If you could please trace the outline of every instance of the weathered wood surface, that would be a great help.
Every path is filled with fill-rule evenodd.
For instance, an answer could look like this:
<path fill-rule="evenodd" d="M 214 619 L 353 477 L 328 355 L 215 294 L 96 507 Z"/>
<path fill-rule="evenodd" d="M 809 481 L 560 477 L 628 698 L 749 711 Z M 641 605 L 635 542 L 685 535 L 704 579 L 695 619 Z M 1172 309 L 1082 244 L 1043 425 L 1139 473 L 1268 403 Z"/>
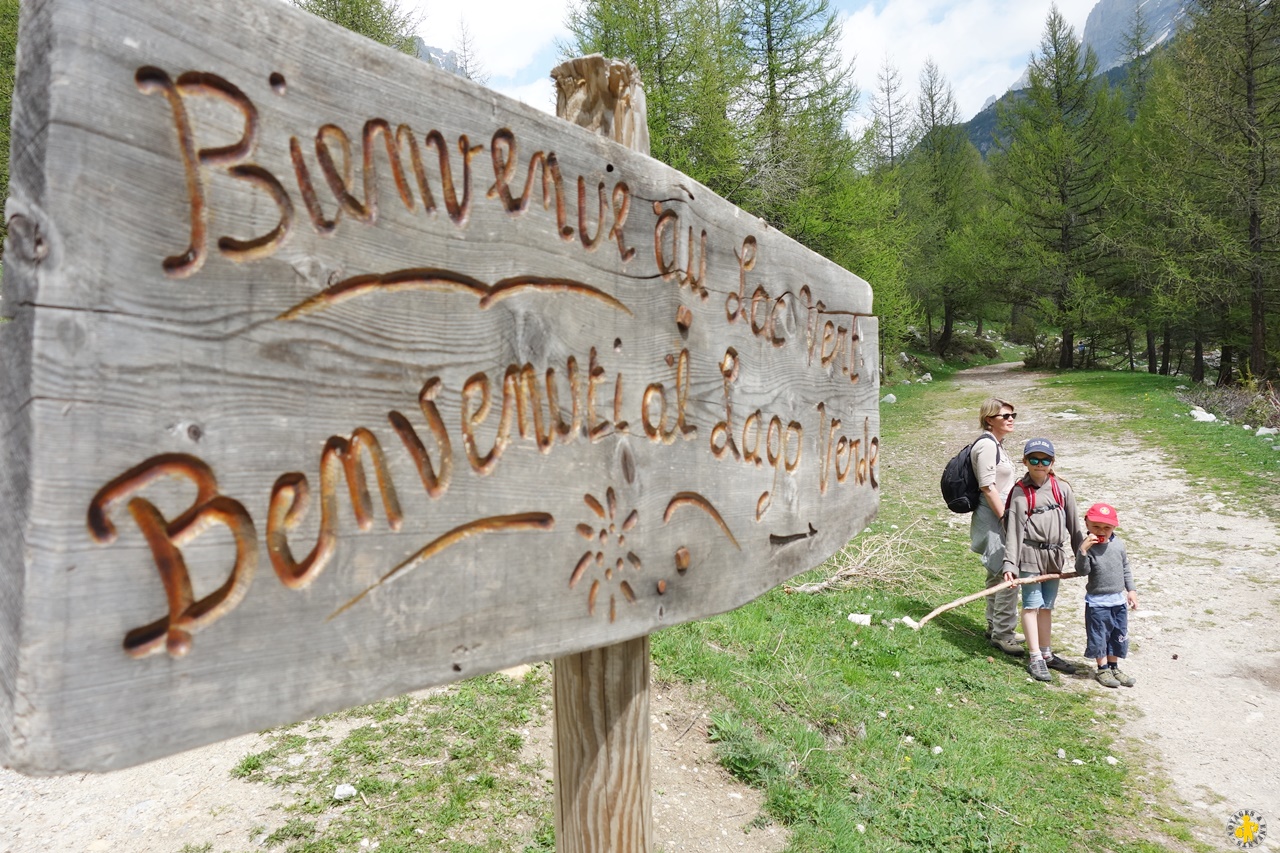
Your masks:
<path fill-rule="evenodd" d="M 555 832 L 557 853 L 649 853 L 652 841 L 652 812 L 650 722 L 650 644 L 648 636 L 559 657 L 553 662 Z M 635 66 L 628 62 L 596 55 L 565 61 L 550 72 L 557 89 L 557 116 L 619 143 L 631 151 L 649 154 L 644 91 Z"/>
<path fill-rule="evenodd" d="M 556 813 L 555 818 L 557 853 L 644 853 L 652 848 L 652 797 L 649 752 L 650 641 L 647 635 L 607 647 L 558 658 L 555 662 L 554 697 Z"/>
<path fill-rule="evenodd" d="M 876 332 L 868 286 L 662 164 L 270 0 L 45 0 L 22 4 L 3 293 L 0 514 L 0 752 L 4 763 L 33 773 L 108 769 L 402 691 L 617 642 L 741 605 L 834 552 L 873 516 L 878 502 Z M 353 450 L 366 464 L 367 510 L 357 518 L 340 457 Z M 397 182 L 382 129 L 403 135 Z M 386 458 L 383 489 L 367 460 L 374 439 Z M 548 414 L 548 370 L 560 412 Z"/>

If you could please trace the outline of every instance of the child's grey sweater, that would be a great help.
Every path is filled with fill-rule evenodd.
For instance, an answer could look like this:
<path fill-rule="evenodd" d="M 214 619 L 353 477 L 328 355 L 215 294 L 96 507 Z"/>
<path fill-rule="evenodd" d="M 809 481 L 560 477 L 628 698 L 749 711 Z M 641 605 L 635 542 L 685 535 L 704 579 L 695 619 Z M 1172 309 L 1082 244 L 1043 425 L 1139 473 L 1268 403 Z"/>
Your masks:
<path fill-rule="evenodd" d="M 1089 595 L 1105 595 L 1135 590 L 1129 562 L 1123 541 L 1114 533 L 1108 542 L 1093 545 L 1085 554 L 1077 553 L 1077 572 L 1088 576 L 1085 592 Z"/>

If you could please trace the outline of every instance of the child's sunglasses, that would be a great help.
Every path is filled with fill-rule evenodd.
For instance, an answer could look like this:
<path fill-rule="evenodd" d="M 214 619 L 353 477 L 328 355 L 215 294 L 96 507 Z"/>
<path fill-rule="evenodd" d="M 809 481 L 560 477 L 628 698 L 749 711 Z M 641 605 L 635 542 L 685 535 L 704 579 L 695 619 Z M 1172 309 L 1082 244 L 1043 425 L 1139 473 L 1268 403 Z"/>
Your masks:
<path fill-rule="evenodd" d="M 1047 467 L 1053 464 L 1053 458 L 1049 457 L 1028 457 L 1025 462 L 1030 466 L 1043 466 Z"/>

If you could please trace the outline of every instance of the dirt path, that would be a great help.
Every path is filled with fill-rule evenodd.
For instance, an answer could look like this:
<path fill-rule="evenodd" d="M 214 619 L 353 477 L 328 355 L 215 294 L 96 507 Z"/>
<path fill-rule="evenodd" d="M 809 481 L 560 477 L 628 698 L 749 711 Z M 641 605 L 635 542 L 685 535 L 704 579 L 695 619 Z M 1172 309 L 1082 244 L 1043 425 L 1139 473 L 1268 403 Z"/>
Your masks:
<path fill-rule="evenodd" d="M 1183 813 L 1197 822 L 1196 837 L 1218 849 L 1225 849 L 1224 828 L 1232 812 L 1251 807 L 1269 820 L 1271 831 L 1263 849 L 1280 850 L 1280 739 L 1274 731 L 1280 720 L 1280 623 L 1274 617 L 1280 602 L 1280 530 L 1260 513 L 1229 510 L 1227 503 L 1248 505 L 1247 496 L 1226 495 L 1192 482 L 1159 448 L 1126 430 L 1123 415 L 1101 415 L 1048 378 L 1000 366 L 962 372 L 952 393 L 973 401 L 989 394 L 1014 402 L 1019 412 L 1018 429 L 1006 442 L 1016 455 L 1025 439 L 1041 434 L 1052 439 L 1059 453 L 1058 473 L 1071 482 L 1082 509 L 1099 500 L 1116 506 L 1139 592 L 1140 609 L 1132 614 L 1130 664 L 1124 668 L 1139 680 L 1135 689 L 1107 690 L 1083 675 L 1070 680 L 1075 688 L 1117 703 L 1125 717 L 1124 734 L 1153 755 L 1168 778 Z M 1084 647 L 1082 586 L 1063 584 L 1055 627 L 1055 647 L 1078 661 Z M 971 438 L 977 403 L 941 414 L 938 426 L 946 428 L 948 448 Z M 1137 779 L 1153 801 L 1160 795 L 1157 779 Z M 1206 429 L 1206 440 L 1221 440 L 1219 429 Z"/>
<path fill-rule="evenodd" d="M 271 741 L 262 735 L 248 735 L 113 773 L 32 779 L 0 768 L 0 853 L 226 853 L 284 849 L 264 843 L 269 833 L 281 827 L 290 816 L 283 808 L 303 796 L 299 790 L 233 778 L 230 771 L 246 756 L 266 750 Z M 788 832 L 777 825 L 753 826 L 763 807 L 763 792 L 737 782 L 720 764 L 708 739 L 706 706 L 687 687 L 657 683 L 651 691 L 651 766 L 653 789 L 654 842 L 664 851 L 697 851 L 701 853 L 776 853 L 786 847 Z M 524 730 L 527 758 L 540 757 L 545 768 L 553 767 L 550 714 L 544 723 Z M 314 737 L 330 736 L 337 740 L 361 721 L 346 719 L 326 724 Z"/>

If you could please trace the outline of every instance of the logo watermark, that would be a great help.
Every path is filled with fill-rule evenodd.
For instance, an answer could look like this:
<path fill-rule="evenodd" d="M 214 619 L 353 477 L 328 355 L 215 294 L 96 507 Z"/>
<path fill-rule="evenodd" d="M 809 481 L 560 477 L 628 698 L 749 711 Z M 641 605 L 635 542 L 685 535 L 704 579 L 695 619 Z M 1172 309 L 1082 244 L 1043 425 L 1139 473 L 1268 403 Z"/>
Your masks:
<path fill-rule="evenodd" d="M 1238 848 L 1245 849 L 1251 849 L 1260 846 L 1267 836 L 1267 823 L 1260 813 L 1252 809 L 1243 809 L 1233 813 L 1226 826 L 1228 839 Z"/>

